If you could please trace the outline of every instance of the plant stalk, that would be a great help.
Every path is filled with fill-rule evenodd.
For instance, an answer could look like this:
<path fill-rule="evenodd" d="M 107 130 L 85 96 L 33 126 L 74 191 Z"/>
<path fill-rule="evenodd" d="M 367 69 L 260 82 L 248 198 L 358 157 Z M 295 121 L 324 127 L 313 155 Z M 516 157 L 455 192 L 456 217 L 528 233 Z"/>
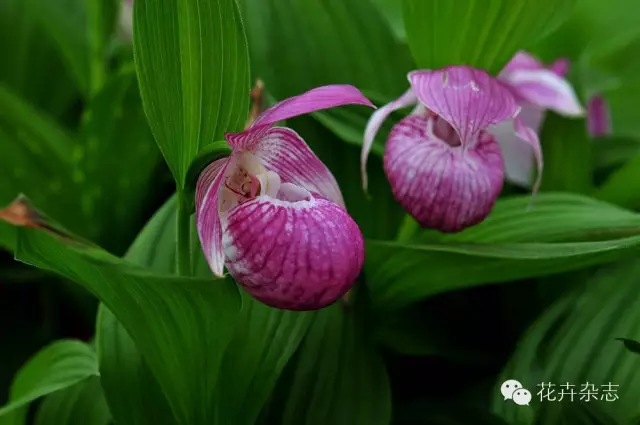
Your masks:
<path fill-rule="evenodd" d="M 189 276 L 192 274 L 191 263 L 191 231 L 190 227 L 191 223 L 190 216 L 189 205 L 183 192 L 179 191 L 177 195 L 178 199 L 176 221 L 177 239 L 177 252 L 176 256 L 177 264 L 177 273 L 181 276 Z"/>

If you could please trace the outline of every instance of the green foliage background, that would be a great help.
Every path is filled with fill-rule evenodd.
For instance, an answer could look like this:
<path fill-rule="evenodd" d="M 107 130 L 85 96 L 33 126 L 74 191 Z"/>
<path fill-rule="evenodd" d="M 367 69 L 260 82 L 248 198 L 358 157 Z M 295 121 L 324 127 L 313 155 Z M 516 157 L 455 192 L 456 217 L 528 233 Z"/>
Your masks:
<path fill-rule="evenodd" d="M 127 8 L 115 0 L 0 0 L 0 206 L 24 193 L 40 211 L 74 235 L 71 242 L 43 230 L 0 226 L 0 425 L 76 425 L 346 424 L 353 425 L 420 424 L 597 425 L 640 424 L 640 262 L 640 113 L 637 105 L 640 94 L 640 3 L 630 0 L 163 0 L 135 0 L 133 42 L 120 23 Z M 453 236 L 415 229 L 391 195 L 380 161 L 390 123 L 385 124 L 369 160 L 370 198 L 360 187 L 359 158 L 363 130 L 371 111 L 344 106 L 288 121 L 338 178 L 348 209 L 365 234 L 367 260 L 349 307 L 338 304 L 319 311 L 300 313 L 271 309 L 246 296 L 230 278 L 214 279 L 205 263 L 192 222 L 182 229 L 175 224 L 191 213 L 194 169 L 217 153 L 225 132 L 242 130 L 247 118 L 252 81 L 262 78 L 270 101 L 277 101 L 323 84 L 354 84 L 379 106 L 403 94 L 408 71 L 464 63 L 496 73 L 522 48 L 549 62 L 563 55 L 573 62 L 569 76 L 583 103 L 598 93 L 610 103 L 613 135 L 595 140 L 587 136 L 585 119 L 568 119 L 549 113 L 541 134 L 545 164 L 542 190 L 530 212 L 528 193 L 507 185 L 488 220 Z M 539 402 L 536 385 L 542 382 L 617 384 L 618 401 Z M 505 402 L 498 389 L 505 379 L 517 379 L 535 395 L 528 408 Z M 189 273 L 178 269 L 177 239 L 190 236 Z"/>

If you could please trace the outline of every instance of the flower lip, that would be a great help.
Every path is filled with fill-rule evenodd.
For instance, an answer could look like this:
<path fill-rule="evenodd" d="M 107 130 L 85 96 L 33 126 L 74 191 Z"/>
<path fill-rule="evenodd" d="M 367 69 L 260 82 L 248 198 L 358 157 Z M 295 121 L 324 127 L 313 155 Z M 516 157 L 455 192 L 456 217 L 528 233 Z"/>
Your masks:
<path fill-rule="evenodd" d="M 271 127 L 275 123 L 298 115 L 342 105 L 355 104 L 376 107 L 354 87 L 345 85 L 320 87 L 276 104 L 257 117 L 248 129 L 240 133 L 228 133 L 225 138 L 233 150 L 229 157 L 215 162 L 205 169 L 199 178 L 196 196 L 196 222 L 199 236 L 206 258 L 213 273 L 222 276 L 225 263 L 236 281 L 257 299 L 274 307 L 297 310 L 317 309 L 332 303 L 352 286 L 364 263 L 364 243 L 359 228 L 346 211 L 341 192 L 333 175 L 295 131 L 281 127 Z M 287 258 L 289 253 L 303 252 L 306 257 Z M 244 255 L 244 261 L 239 263 L 238 255 Z M 310 266 L 310 258 L 318 263 Z M 279 231 L 274 225 L 282 225 Z"/>

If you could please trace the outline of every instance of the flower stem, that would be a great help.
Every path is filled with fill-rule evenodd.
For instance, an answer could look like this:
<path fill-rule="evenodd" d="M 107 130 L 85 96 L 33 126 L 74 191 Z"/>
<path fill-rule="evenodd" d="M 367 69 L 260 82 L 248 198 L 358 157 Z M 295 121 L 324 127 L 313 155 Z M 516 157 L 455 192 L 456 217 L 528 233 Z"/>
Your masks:
<path fill-rule="evenodd" d="M 190 238 L 191 234 L 190 227 L 191 224 L 188 203 L 183 192 L 179 191 L 177 195 L 178 199 L 176 220 L 177 238 L 177 253 L 176 257 L 177 261 L 177 273 L 181 276 L 187 276 L 191 275 L 191 242 Z"/>
<path fill-rule="evenodd" d="M 407 214 L 404 219 L 402 223 L 398 232 L 397 239 L 398 242 L 408 242 L 419 228 L 419 224 L 413 217 Z"/>

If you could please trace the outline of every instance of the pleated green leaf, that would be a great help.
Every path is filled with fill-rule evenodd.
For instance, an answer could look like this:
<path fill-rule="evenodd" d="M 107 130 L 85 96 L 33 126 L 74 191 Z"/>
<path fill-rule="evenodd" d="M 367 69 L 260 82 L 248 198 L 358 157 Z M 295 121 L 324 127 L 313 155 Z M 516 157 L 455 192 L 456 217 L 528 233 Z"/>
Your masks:
<path fill-rule="evenodd" d="M 383 361 L 375 346 L 368 338 L 368 331 L 363 314 L 358 305 L 346 308 L 340 303 L 317 312 L 313 322 L 290 366 L 283 376 L 280 386 L 279 395 L 271 409 L 274 416 L 268 417 L 267 423 L 277 423 L 285 425 L 317 425 L 331 423 L 342 425 L 385 425 L 391 422 L 391 397 L 388 379 Z"/>
<path fill-rule="evenodd" d="M 157 274 L 110 255 L 101 249 L 83 244 L 65 234 L 55 235 L 43 230 L 20 229 L 16 257 L 22 261 L 59 274 L 82 285 L 96 296 L 109 308 L 132 337 L 167 398 L 178 424 L 205 424 L 215 421 L 217 413 L 215 406 L 217 378 L 224 350 L 230 341 L 240 304 L 237 289 L 227 280 L 184 278 L 172 275 Z"/>
<path fill-rule="evenodd" d="M 223 139 L 224 132 L 241 130 L 246 121 L 249 98 L 249 70 L 247 45 L 237 5 L 234 0 L 202 0 L 190 1 L 168 0 L 140 0 L 134 2 L 134 54 L 144 108 L 157 143 L 165 158 L 179 187 L 184 186 L 186 172 L 192 160 L 204 145 Z"/>
<path fill-rule="evenodd" d="M 26 406 L 33 401 L 44 396 L 70 387 L 93 376 L 98 376 L 98 368 L 95 352 L 87 345 L 81 342 L 73 340 L 62 340 L 49 345 L 34 356 L 18 371 L 11 388 L 9 403 L 0 408 L 0 416 L 6 421 L 6 416 L 9 415 L 9 424 L 23 424 L 26 417 Z"/>
<path fill-rule="evenodd" d="M 631 256 L 640 250 L 640 229 L 637 215 L 610 205 L 575 195 L 557 196 L 548 200 L 549 206 L 540 205 L 527 213 L 527 198 L 519 198 L 509 201 L 501 208 L 501 202 L 486 222 L 461 233 L 422 243 L 419 237 L 406 243 L 368 240 L 367 245 L 367 261 L 365 268 L 367 282 L 371 289 L 374 302 L 378 308 L 394 309 L 435 294 L 469 287 L 548 275 L 612 261 Z"/>
<path fill-rule="evenodd" d="M 376 101 L 381 97 L 385 102 L 398 97 L 408 89 L 407 73 L 414 68 L 407 46 L 395 37 L 376 4 L 369 0 L 351 0 L 347 2 L 339 0 L 296 0 L 285 2 L 277 0 L 243 0 L 243 16 L 246 23 L 254 74 L 264 80 L 267 91 L 279 101 L 318 86 L 330 84 L 352 84 Z M 365 123 L 371 114 L 371 110 L 359 107 L 344 107 L 315 113 L 325 125 L 341 138 L 361 146 Z"/>
<path fill-rule="evenodd" d="M 313 317 L 313 313 L 300 313 L 269 308 L 242 293 L 242 309 L 231 341 L 223 355 L 216 398 L 211 403 L 221 421 L 237 424 L 253 425 L 269 396 L 282 370 L 297 348 Z M 98 322 L 98 351 L 100 358 L 100 366 L 107 397 L 115 418 L 120 422 L 153 425 L 179 423 L 167 411 L 166 403 L 146 365 L 145 360 L 139 355 L 135 344 L 107 308 L 103 306 Z M 176 238 L 175 225 L 176 207 L 175 198 L 171 198 L 155 215 L 138 237 L 125 257 L 130 261 L 163 273 L 171 273 L 175 270 Z M 196 275 L 205 277 L 211 275 L 194 232 L 192 236 L 195 269 Z"/>
<path fill-rule="evenodd" d="M 403 10 L 408 42 L 418 67 L 422 69 L 434 69 L 457 64 L 468 65 L 483 69 L 495 74 L 505 65 L 518 50 L 530 47 L 563 22 L 569 15 L 576 1 L 572 0 L 544 0 L 533 2 L 505 0 L 403 0 Z"/>
<path fill-rule="evenodd" d="M 35 425 L 107 425 L 111 423 L 111 416 L 105 400 L 100 378 L 93 376 L 72 386 L 49 395 L 40 406 L 36 415 Z"/>
<path fill-rule="evenodd" d="M 508 376 L 518 380 L 526 387 L 541 389 L 538 385 L 543 382 L 555 384 L 548 395 L 556 401 L 534 397 L 532 404 L 536 413 L 535 424 L 554 424 L 567 415 L 572 403 L 565 394 L 566 402 L 558 402 L 561 386 L 567 383 L 575 387 L 565 388 L 565 392 L 575 391 L 574 403 L 587 403 L 584 398 L 588 384 L 594 385 L 588 405 L 598 409 L 589 416 L 597 415 L 617 419 L 603 422 L 571 422 L 576 423 L 635 423 L 640 414 L 637 400 L 640 395 L 640 357 L 626 349 L 616 338 L 622 336 L 634 339 L 640 338 L 639 320 L 640 300 L 637 282 L 640 275 L 640 263 L 633 260 L 603 268 L 582 286 L 567 294 L 550 307 L 531 327 L 522 339 L 501 378 Z M 493 409 L 508 420 L 513 419 L 516 410 L 495 396 Z"/>
<path fill-rule="evenodd" d="M 173 414 L 167 400 L 146 361 L 139 352 L 134 341 L 125 329 L 105 306 L 100 305 L 96 326 L 96 336 L 97 350 L 99 358 L 100 378 L 105 398 L 115 422 L 119 424 L 156 425 L 174 425 L 178 423 Z"/>
<path fill-rule="evenodd" d="M 547 112 L 540 137 L 544 159 L 544 170 L 542 176 L 541 190 L 548 191 L 563 191 L 587 194 L 591 193 L 593 187 L 592 174 L 593 161 L 592 154 L 593 140 L 587 135 L 587 126 L 584 119 L 575 119 L 565 118 L 551 112 Z"/>

